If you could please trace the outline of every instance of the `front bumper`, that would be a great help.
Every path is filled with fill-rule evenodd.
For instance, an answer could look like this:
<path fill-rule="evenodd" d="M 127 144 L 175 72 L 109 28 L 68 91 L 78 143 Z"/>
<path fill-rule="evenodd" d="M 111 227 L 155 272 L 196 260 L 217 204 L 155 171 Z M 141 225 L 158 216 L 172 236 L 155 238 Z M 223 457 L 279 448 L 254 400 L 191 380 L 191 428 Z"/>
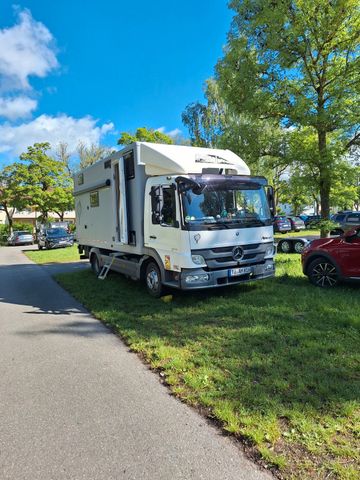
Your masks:
<path fill-rule="evenodd" d="M 254 265 L 249 265 L 251 272 L 244 275 L 232 276 L 229 275 L 230 268 L 212 271 L 207 271 L 201 268 L 197 269 L 184 269 L 179 276 L 179 288 L 186 290 L 212 288 L 243 283 L 251 281 L 273 277 L 275 274 L 275 265 L 273 259 L 266 259 L 263 263 Z M 197 276 L 201 279 L 195 282 L 189 283 L 185 280 L 187 276 Z"/>
<path fill-rule="evenodd" d="M 73 246 L 74 242 L 72 241 L 64 241 L 60 242 L 48 242 L 48 246 L 50 249 L 61 248 Z"/>

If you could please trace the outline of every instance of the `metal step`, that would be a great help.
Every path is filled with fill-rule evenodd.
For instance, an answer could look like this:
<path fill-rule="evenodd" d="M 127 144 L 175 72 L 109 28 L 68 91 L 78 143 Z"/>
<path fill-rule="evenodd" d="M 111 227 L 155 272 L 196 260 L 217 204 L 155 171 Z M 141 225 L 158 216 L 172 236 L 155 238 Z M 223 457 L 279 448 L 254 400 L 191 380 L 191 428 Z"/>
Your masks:
<path fill-rule="evenodd" d="M 97 278 L 100 280 L 105 280 L 110 269 L 113 264 L 116 257 L 119 257 L 123 255 L 124 254 L 115 253 L 114 254 L 110 254 L 111 258 L 111 260 L 110 262 L 103 265 Z"/>

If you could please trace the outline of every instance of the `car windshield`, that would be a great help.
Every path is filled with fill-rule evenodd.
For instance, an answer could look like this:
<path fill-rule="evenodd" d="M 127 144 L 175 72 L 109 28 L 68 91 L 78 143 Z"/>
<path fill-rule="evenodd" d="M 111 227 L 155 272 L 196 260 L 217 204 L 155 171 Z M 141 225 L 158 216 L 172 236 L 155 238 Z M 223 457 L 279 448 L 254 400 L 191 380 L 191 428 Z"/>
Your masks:
<path fill-rule="evenodd" d="M 267 225 L 271 224 L 271 217 L 264 189 L 256 184 L 248 184 L 232 182 L 227 185 L 225 181 L 220 183 L 203 185 L 200 189 L 188 188 L 181 193 L 185 226 L 193 230 L 203 226 L 208 229 L 217 228 L 234 228 L 249 227 Z"/>
<path fill-rule="evenodd" d="M 31 235 L 29 232 L 25 231 L 18 231 L 13 233 L 16 235 Z"/>
<path fill-rule="evenodd" d="M 47 230 L 47 234 L 53 236 L 66 236 L 67 234 L 66 230 L 62 228 L 52 228 Z"/>

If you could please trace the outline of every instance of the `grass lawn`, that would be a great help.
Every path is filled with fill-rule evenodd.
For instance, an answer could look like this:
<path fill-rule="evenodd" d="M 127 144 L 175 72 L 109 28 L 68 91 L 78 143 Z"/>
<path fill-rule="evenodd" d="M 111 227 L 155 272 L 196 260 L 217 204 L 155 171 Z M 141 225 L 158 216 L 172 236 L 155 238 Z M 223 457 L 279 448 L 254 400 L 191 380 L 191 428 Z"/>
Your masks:
<path fill-rule="evenodd" d="M 280 239 L 288 237 L 300 237 L 315 236 L 320 237 L 320 230 L 304 229 L 306 230 L 301 230 L 300 232 L 296 232 L 292 231 L 284 234 L 278 232 L 274 233 L 274 237 L 279 240 Z"/>
<path fill-rule="evenodd" d="M 280 477 L 290 479 L 356 479 L 359 466 L 359 359 L 360 287 L 348 285 L 330 291 L 314 288 L 302 274 L 298 255 L 277 255 L 277 279 L 223 289 L 189 294 L 175 292 L 171 302 L 150 298 L 141 284 L 132 282 L 116 274 L 110 274 L 104 282 L 98 281 L 90 271 L 59 275 L 57 280 L 100 319 L 120 334 L 130 347 L 162 374 L 174 394 L 186 402 L 199 408 L 222 425 L 223 429 L 241 440 L 250 455 L 275 468 Z"/>
<path fill-rule="evenodd" d="M 34 250 L 24 251 L 25 255 L 30 259 L 35 262 L 40 264 L 49 263 L 61 263 L 68 262 L 79 261 L 80 257 L 77 249 L 77 245 L 72 246 L 74 247 L 59 248 L 52 250 Z"/>

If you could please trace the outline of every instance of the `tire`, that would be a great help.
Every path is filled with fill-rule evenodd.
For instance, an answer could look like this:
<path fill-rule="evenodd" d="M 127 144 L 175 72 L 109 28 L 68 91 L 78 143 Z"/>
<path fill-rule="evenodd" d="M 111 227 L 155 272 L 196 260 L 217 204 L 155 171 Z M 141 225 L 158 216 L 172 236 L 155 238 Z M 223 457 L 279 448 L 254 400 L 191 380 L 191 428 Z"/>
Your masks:
<path fill-rule="evenodd" d="M 339 280 L 339 275 L 336 266 L 329 260 L 325 258 L 317 258 L 311 262 L 307 269 L 307 275 L 311 283 L 316 286 L 323 288 L 330 288 L 334 287 L 338 284 Z"/>
<path fill-rule="evenodd" d="M 41 250 L 43 249 L 43 245 L 42 247 L 39 243 L 38 245 L 38 249 Z"/>
<path fill-rule="evenodd" d="M 292 252 L 292 246 L 293 248 L 292 242 L 291 242 L 287 240 L 281 240 L 278 245 L 278 251 L 282 253 L 286 253 L 287 254 Z"/>
<path fill-rule="evenodd" d="M 293 248 L 295 252 L 296 253 L 301 254 L 303 252 L 305 244 L 301 241 L 295 241 L 293 244 Z"/>
<path fill-rule="evenodd" d="M 155 262 L 150 262 L 147 266 L 146 270 L 145 279 L 146 287 L 149 294 L 154 297 L 157 298 L 161 297 L 163 290 L 163 286 L 161 282 L 161 274 L 160 270 L 158 266 Z"/>
<path fill-rule="evenodd" d="M 93 254 L 91 257 L 90 261 L 91 265 L 91 268 L 95 275 L 98 276 L 100 273 L 100 265 L 98 257 L 96 254 Z"/>

